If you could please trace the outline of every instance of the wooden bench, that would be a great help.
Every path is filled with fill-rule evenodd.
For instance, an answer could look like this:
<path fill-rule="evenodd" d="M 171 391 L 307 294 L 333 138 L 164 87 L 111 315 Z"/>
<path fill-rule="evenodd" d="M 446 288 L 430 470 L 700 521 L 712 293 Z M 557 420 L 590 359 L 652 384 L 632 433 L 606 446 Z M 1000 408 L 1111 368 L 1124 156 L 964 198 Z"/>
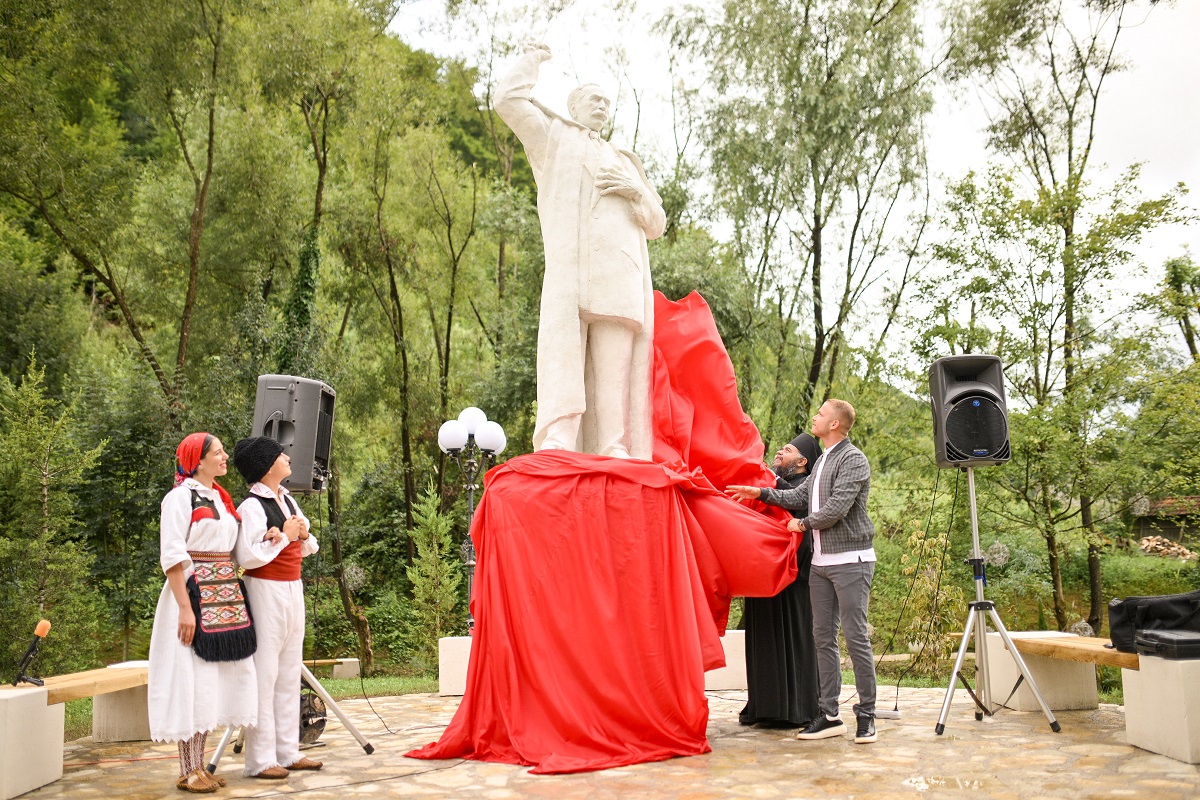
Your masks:
<path fill-rule="evenodd" d="M 1034 631 L 1030 632 L 1010 632 L 1010 638 L 1023 659 L 1048 705 L 1054 710 L 1085 710 L 1098 708 L 1096 665 L 1105 665 L 1138 670 L 1138 655 L 1123 653 L 1107 648 L 1108 639 L 1078 636 L 1056 631 Z M 989 632 L 987 645 L 988 671 L 993 700 L 1000 703 L 1007 697 L 1021 675 L 998 633 Z M 1008 703 L 1009 707 L 1019 711 L 1039 711 L 1040 707 L 1027 683 L 1023 683 Z"/>
<path fill-rule="evenodd" d="M 1069 634 L 1062 634 L 1058 636 L 1046 637 L 1012 637 L 1015 648 L 1024 655 L 1042 656 L 1074 662 L 1116 667 L 1133 670 L 1139 670 L 1139 658 L 1137 654 L 1121 652 L 1111 648 L 1111 640 L 1097 637 L 1086 637 Z"/>
<path fill-rule="evenodd" d="M 1082 637 L 1054 632 L 1010 633 L 1014 646 L 1021 654 L 1048 705 L 1055 710 L 1098 708 L 1095 669 L 1097 665 L 1121 668 L 1127 742 L 1132 745 L 1192 764 L 1200 763 L 1200 660 L 1172 660 L 1117 651 L 1108 647 L 1110 640 L 1096 637 Z M 989 633 L 988 646 L 989 675 L 994 699 L 1006 697 L 1019 673 L 998 634 Z M 1023 684 L 1009 705 L 1017 710 L 1034 711 L 1041 710 L 1030 690 Z"/>
<path fill-rule="evenodd" d="M 64 705 L 67 701 L 93 697 L 93 738 L 101 742 L 149 739 L 146 696 L 147 668 L 144 662 L 127 662 L 105 668 L 46 678 L 42 687 L 27 684 L 0 687 L 0 800 L 6 800 L 59 779 L 63 774 Z"/>

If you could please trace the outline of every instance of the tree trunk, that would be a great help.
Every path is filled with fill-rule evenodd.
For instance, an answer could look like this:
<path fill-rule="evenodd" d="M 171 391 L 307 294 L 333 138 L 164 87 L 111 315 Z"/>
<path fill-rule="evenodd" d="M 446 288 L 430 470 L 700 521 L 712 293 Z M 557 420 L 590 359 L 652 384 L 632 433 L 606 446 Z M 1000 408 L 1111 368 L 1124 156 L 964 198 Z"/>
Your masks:
<path fill-rule="evenodd" d="M 394 346 L 401 362 L 401 371 L 399 385 L 399 404 L 401 447 L 404 490 L 405 534 L 407 541 L 407 562 L 411 565 L 415 557 L 414 543 L 410 533 L 415 527 L 413 508 L 415 500 L 415 469 L 411 445 L 410 400 L 410 370 L 404 324 L 403 310 L 390 249 L 385 249 L 388 270 L 390 299 L 392 303 Z M 380 225 L 382 225 L 382 214 L 380 210 Z"/>
<path fill-rule="evenodd" d="M 345 616 L 355 632 L 359 642 L 358 655 L 362 674 L 368 676 L 373 673 L 373 645 L 369 623 L 361 607 L 356 604 L 346 578 L 341 543 L 338 531 L 340 524 L 341 505 L 340 500 L 340 472 L 334 460 L 330 458 L 329 502 L 328 511 L 332 542 L 330 542 L 333 554 L 334 572 Z"/>
<path fill-rule="evenodd" d="M 1068 625 L 1060 562 L 1056 534 L 1050 527 L 1044 534 L 1048 551 L 1048 562 L 1052 580 L 1054 611 L 1055 618 L 1058 630 L 1065 630 Z"/>
<path fill-rule="evenodd" d="M 823 321 L 823 310 L 821 280 L 822 276 L 823 225 L 819 195 L 815 205 L 811 245 L 812 270 L 811 275 L 813 313 L 814 346 L 807 376 L 801 393 L 800 406 L 798 410 L 798 419 L 807 419 L 821 374 L 826 338 L 826 333 Z"/>
<path fill-rule="evenodd" d="M 1194 361 L 1200 361 L 1200 351 L 1198 351 L 1195 330 L 1189 314 L 1185 311 L 1180 318 L 1180 326 L 1184 336 L 1190 355 Z"/>
<path fill-rule="evenodd" d="M 507 260 L 507 239 L 503 235 L 498 243 L 497 282 L 498 315 L 501 322 L 495 326 L 494 351 L 497 363 L 501 362 L 503 357 L 505 334 L 505 321 L 508 316 L 505 312 Z"/>
<path fill-rule="evenodd" d="M 1100 635 L 1105 609 L 1103 598 L 1102 576 L 1100 560 L 1101 551 L 1099 537 L 1094 527 L 1093 514 L 1093 498 L 1087 494 L 1080 497 L 1081 505 L 1081 519 L 1087 541 L 1087 555 L 1089 586 L 1089 612 L 1087 621 L 1096 635 Z"/>
<path fill-rule="evenodd" d="M 202 175 L 191 158 L 183 123 L 171 112 L 171 116 L 185 161 L 193 179 L 195 191 L 188 238 L 188 282 L 181 318 L 174 381 L 174 394 L 177 402 L 182 393 L 190 339 L 190 330 L 198 289 L 202 239 L 206 221 L 207 201 L 214 169 L 218 74 L 223 40 L 223 17 L 217 16 L 215 33 L 210 36 L 212 51 L 209 67 L 209 77 L 212 87 L 208 100 L 205 162 Z M 167 96 L 168 109 L 171 109 L 172 96 Z"/>

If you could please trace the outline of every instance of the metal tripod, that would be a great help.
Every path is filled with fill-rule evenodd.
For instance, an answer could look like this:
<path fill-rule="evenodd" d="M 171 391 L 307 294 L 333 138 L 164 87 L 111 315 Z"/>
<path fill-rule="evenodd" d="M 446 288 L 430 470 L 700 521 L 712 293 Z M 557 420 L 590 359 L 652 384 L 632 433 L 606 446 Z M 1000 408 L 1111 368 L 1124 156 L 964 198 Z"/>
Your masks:
<path fill-rule="evenodd" d="M 327 709 L 332 710 L 345 727 L 353 736 L 368 755 L 374 753 L 374 747 L 367 741 L 307 667 L 301 664 L 301 678 L 326 704 Z M 210 774 L 214 774 L 225 750 L 233 738 L 235 731 L 242 730 L 231 726 L 227 728 L 216 748 L 206 768 Z M 241 737 L 235 748 L 235 752 L 240 752 Z"/>
<path fill-rule="evenodd" d="M 1038 688 L 1022 657 L 1015 647 L 993 603 L 984 599 L 986 576 L 979 540 L 975 484 L 972 466 L 967 468 L 973 546 L 972 557 L 966 562 L 973 565 L 976 601 L 968 604 L 969 610 L 963 635 L 935 731 L 938 736 L 943 733 L 951 704 L 957 679 L 963 682 L 978 708 L 975 714 L 976 720 L 982 720 L 985 714 L 990 716 L 994 714 L 987 655 L 987 620 L 990 615 L 995 630 L 1000 636 L 1050 724 L 1052 731 L 1059 732 L 1061 728 Z M 982 687 L 978 695 L 972 691 L 961 671 L 968 643 L 975 633 L 975 656 L 977 676 L 977 687 Z"/>

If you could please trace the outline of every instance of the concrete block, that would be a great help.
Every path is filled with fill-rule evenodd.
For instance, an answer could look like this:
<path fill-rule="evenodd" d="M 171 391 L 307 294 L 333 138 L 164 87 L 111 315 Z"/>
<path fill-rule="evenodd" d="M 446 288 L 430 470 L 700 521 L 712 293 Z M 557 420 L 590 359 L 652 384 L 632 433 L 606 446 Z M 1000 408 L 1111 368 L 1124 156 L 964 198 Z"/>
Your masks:
<path fill-rule="evenodd" d="M 1098 697 L 1095 665 L 1036 655 L 1020 654 L 1051 711 L 1098 709 Z M 998 632 L 988 632 L 987 637 L 988 674 L 993 702 L 1001 704 L 1008 696 L 1021 673 Z M 1023 682 L 1016 694 L 1008 703 L 1009 707 L 1019 711 L 1040 711 L 1041 708 L 1027 682 Z M 1009 632 L 1012 639 L 1049 636 L 1061 637 L 1063 633 L 1055 631 L 1032 631 L 1028 632 Z"/>
<path fill-rule="evenodd" d="M 147 686 L 143 686 L 97 695 L 93 699 L 92 735 L 95 742 L 149 741 L 150 737 L 148 717 Z M 109 665 L 109 669 L 148 667 L 148 661 L 131 661 Z"/>
<path fill-rule="evenodd" d="M 745 652 L 745 632 L 741 630 L 727 630 L 721 640 L 727 666 L 705 672 L 705 691 L 743 691 L 747 689 L 747 678 Z"/>
<path fill-rule="evenodd" d="M 439 695 L 448 696 L 448 695 L 461 696 L 465 691 L 468 664 L 471 650 L 472 636 L 444 637 L 439 640 Z"/>
<path fill-rule="evenodd" d="M 1171 660 L 1142 654 L 1139 658 L 1139 670 L 1122 669 L 1126 731 L 1128 744 L 1191 764 L 1200 763 L 1200 659 L 1186 660 Z"/>
<path fill-rule="evenodd" d="M 360 662 L 358 658 L 342 658 L 340 664 L 333 665 L 332 670 L 332 679 L 350 679 L 360 677 Z"/>
<path fill-rule="evenodd" d="M 0 800 L 7 800 L 58 780 L 63 774 L 63 746 L 65 711 L 64 704 L 47 705 L 47 692 L 44 687 L 23 686 L 0 688 Z"/>

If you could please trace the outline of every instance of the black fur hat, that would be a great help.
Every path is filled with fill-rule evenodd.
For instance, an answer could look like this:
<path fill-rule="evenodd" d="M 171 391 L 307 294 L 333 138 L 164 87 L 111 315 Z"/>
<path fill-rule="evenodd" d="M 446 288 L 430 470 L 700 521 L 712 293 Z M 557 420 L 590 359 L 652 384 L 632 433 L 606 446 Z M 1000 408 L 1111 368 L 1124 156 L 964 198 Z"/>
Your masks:
<path fill-rule="evenodd" d="M 233 453 L 233 463 L 248 485 L 253 484 L 261 480 L 264 475 L 269 471 L 284 449 L 277 441 L 268 437 L 261 436 L 241 439 L 235 445 Z"/>

